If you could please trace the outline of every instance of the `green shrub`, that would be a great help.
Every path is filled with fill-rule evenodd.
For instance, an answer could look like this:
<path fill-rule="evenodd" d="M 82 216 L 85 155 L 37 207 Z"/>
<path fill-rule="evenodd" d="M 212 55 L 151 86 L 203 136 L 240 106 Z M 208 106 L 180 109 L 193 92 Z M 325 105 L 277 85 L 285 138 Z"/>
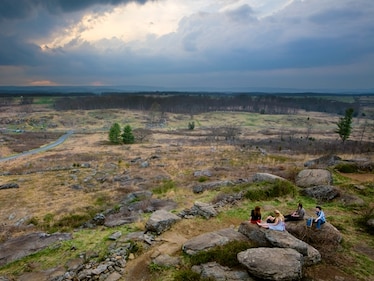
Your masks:
<path fill-rule="evenodd" d="M 153 193 L 158 194 L 163 194 L 171 190 L 176 188 L 176 187 L 175 183 L 171 180 L 164 180 L 162 184 L 159 186 L 152 189 Z"/>
<path fill-rule="evenodd" d="M 370 219 L 374 219 L 374 207 L 367 209 L 362 215 L 357 218 L 356 222 L 357 226 L 361 227 L 367 230 L 370 234 L 374 234 L 374 228 L 368 225 L 367 222 Z"/>
<path fill-rule="evenodd" d="M 209 179 L 207 177 L 203 176 L 202 176 L 198 178 L 198 182 L 203 183 L 201 182 L 205 182 Z"/>
<path fill-rule="evenodd" d="M 277 180 L 272 183 L 262 183 L 259 185 L 251 186 L 245 193 L 244 197 L 253 201 L 269 200 L 270 199 L 284 196 L 289 195 L 295 196 L 297 192 L 297 187 L 290 182 L 282 180 Z"/>
<path fill-rule="evenodd" d="M 76 214 L 71 214 L 60 219 L 49 228 L 50 233 L 51 232 L 55 232 L 59 231 L 60 232 L 69 231 L 80 226 L 91 219 L 91 216 L 88 214 L 80 214 L 82 215 Z"/>
<path fill-rule="evenodd" d="M 174 277 L 174 281 L 213 281 L 216 279 L 208 278 L 202 278 L 199 273 L 197 273 L 193 271 L 190 269 L 184 269 L 177 271 Z"/>
<path fill-rule="evenodd" d="M 355 173 L 359 171 L 358 165 L 355 163 L 339 163 L 341 164 L 337 164 L 335 167 L 336 170 L 342 173 Z"/>

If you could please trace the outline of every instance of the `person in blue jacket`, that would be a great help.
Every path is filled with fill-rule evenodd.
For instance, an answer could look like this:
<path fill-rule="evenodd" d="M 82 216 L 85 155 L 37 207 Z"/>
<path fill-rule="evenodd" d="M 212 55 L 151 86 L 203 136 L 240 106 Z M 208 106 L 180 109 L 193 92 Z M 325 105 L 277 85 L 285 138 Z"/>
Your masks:
<path fill-rule="evenodd" d="M 317 222 L 316 229 L 320 230 L 319 229 L 322 227 L 320 226 L 326 222 L 326 220 L 325 215 L 323 211 L 321 206 L 316 206 L 316 213 L 317 217 L 314 221 L 316 224 Z"/>

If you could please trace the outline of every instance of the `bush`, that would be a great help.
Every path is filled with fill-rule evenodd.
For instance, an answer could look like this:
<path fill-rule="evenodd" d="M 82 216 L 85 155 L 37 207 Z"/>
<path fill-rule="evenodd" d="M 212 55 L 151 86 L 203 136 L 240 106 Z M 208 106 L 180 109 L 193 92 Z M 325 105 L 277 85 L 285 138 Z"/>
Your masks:
<path fill-rule="evenodd" d="M 339 163 L 341 164 L 337 164 L 335 167 L 336 170 L 342 173 L 354 173 L 358 172 L 359 169 L 357 164 L 355 163 Z"/>
<path fill-rule="evenodd" d="M 251 187 L 246 192 L 244 196 L 244 197 L 253 201 L 257 201 L 266 200 L 278 197 L 289 195 L 295 196 L 295 195 L 297 191 L 296 186 L 291 183 L 292 182 L 281 180 L 277 180 L 273 183 L 264 183 L 267 185 L 263 185 Z"/>
<path fill-rule="evenodd" d="M 164 180 L 162 184 L 163 185 L 161 185 L 152 189 L 153 193 L 158 194 L 163 194 L 169 191 L 170 190 L 175 189 L 176 185 L 175 184 L 172 180 Z"/>
<path fill-rule="evenodd" d="M 174 281 L 214 281 L 214 279 L 209 278 L 202 278 L 199 273 L 197 273 L 189 269 L 183 269 L 179 271 L 178 270 L 174 277 Z"/>

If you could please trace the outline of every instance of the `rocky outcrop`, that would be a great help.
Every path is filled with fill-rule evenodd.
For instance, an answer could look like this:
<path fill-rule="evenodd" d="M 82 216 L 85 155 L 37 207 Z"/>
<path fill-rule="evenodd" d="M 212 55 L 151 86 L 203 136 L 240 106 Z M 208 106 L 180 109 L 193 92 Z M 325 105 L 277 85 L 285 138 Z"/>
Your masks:
<path fill-rule="evenodd" d="M 72 239 L 72 235 L 68 233 L 56 233 L 52 234 L 40 233 L 33 233 L 22 236 L 8 240 L 1 244 L 0 245 L 0 266 L 1 266 L 24 257 L 37 252 L 59 241 L 68 240 Z"/>
<path fill-rule="evenodd" d="M 337 248 L 339 244 L 340 244 L 342 240 L 342 236 L 338 229 L 336 229 L 333 225 L 328 222 L 321 225 L 321 230 L 316 230 L 314 223 L 311 227 L 307 227 L 305 220 L 303 221 L 287 222 L 286 227 L 287 231 L 297 238 L 307 242 L 310 245 L 318 249 L 327 245 L 331 248 L 332 247 Z"/>
<path fill-rule="evenodd" d="M 209 263 L 198 265 L 196 265 L 192 267 L 192 271 L 193 271 L 201 275 L 202 278 L 205 278 L 210 280 L 225 281 L 254 281 L 254 279 L 250 277 L 247 271 L 245 270 L 234 270 L 227 267 L 221 265 L 215 262 L 209 262 Z"/>
<path fill-rule="evenodd" d="M 317 186 L 332 185 L 333 183 L 333 179 L 331 174 L 328 170 L 320 169 L 307 169 L 300 171 L 296 177 L 295 182 L 297 186 L 304 188 L 312 187 Z"/>
<path fill-rule="evenodd" d="M 333 155 L 327 155 L 316 159 L 310 160 L 304 163 L 304 166 L 310 168 L 327 168 L 327 167 L 335 165 L 341 162 L 342 160 L 339 156 Z"/>
<path fill-rule="evenodd" d="M 151 215 L 145 226 L 146 230 L 146 232 L 155 232 L 156 234 L 160 234 L 167 230 L 171 228 L 171 226 L 179 220 L 181 220 L 181 218 L 165 210 L 159 210 L 155 212 Z"/>
<path fill-rule="evenodd" d="M 280 281 L 300 280 L 302 276 L 303 255 L 293 249 L 287 248 L 269 248 L 261 247 L 259 248 L 254 248 L 238 253 L 237 257 L 239 262 L 244 265 L 250 274 L 260 279 Z"/>
<path fill-rule="evenodd" d="M 199 252 L 203 251 L 208 250 L 216 246 L 224 245 L 232 241 L 248 241 L 247 237 L 235 230 L 230 228 L 225 228 L 227 229 L 223 229 L 213 232 L 205 233 L 195 237 L 185 242 L 182 247 L 182 251 L 190 255 L 194 255 Z"/>
<path fill-rule="evenodd" d="M 305 188 L 301 190 L 301 194 L 307 196 L 317 199 L 320 202 L 328 202 L 340 196 L 341 190 L 336 187 L 328 185 L 322 185 L 320 186 L 316 186 Z"/>
<path fill-rule="evenodd" d="M 303 263 L 306 265 L 310 265 L 315 264 L 321 261 L 321 256 L 319 252 L 313 247 L 307 243 L 300 239 L 294 236 L 287 231 L 277 231 L 261 228 L 256 225 L 252 224 L 248 222 L 242 222 L 239 227 L 238 231 L 243 234 L 247 237 L 259 247 L 280 248 L 289 248 L 293 249 L 297 251 L 303 255 Z"/>
<path fill-rule="evenodd" d="M 209 219 L 209 218 L 217 216 L 218 213 L 215 208 L 214 205 L 206 203 L 200 202 L 195 202 L 193 206 L 190 209 L 181 211 L 178 215 L 183 218 L 188 218 L 196 216 L 200 216 Z"/>

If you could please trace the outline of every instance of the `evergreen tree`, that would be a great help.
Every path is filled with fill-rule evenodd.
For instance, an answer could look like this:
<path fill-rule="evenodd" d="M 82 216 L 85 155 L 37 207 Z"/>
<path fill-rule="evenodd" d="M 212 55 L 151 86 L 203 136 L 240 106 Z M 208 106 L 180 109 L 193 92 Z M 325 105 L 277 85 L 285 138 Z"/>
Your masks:
<path fill-rule="evenodd" d="M 119 124 L 118 123 L 114 123 L 111 127 L 109 133 L 109 139 L 111 143 L 115 144 L 119 144 L 121 141 L 121 129 Z"/>
<path fill-rule="evenodd" d="M 343 143 L 349 138 L 351 133 L 352 127 L 352 119 L 354 110 L 351 108 L 350 108 L 346 110 L 345 115 L 344 117 L 340 118 L 339 122 L 337 123 L 338 129 L 334 132 L 338 133 Z"/>
<path fill-rule="evenodd" d="M 133 134 L 132 129 L 130 125 L 126 125 L 124 128 L 123 133 L 121 136 L 124 144 L 133 144 L 135 140 L 135 138 Z"/>

